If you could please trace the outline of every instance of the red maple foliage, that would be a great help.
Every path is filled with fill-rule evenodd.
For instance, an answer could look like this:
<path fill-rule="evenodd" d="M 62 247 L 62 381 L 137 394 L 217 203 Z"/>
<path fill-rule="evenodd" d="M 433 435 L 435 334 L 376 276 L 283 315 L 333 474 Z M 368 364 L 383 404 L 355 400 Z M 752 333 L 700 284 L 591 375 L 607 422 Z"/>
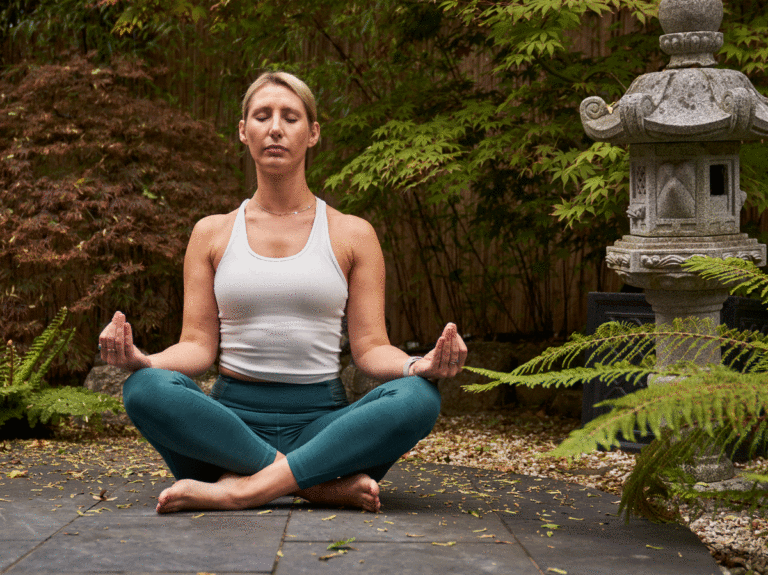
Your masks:
<path fill-rule="evenodd" d="M 95 67 L 88 58 L 74 57 L 64 65 L 21 65 L 0 77 L 0 338 L 22 344 L 30 342 L 64 305 L 70 309 L 70 322 L 78 328 L 77 338 L 66 358 L 70 373 L 86 369 L 93 359 L 98 332 L 116 309 L 125 311 L 139 336 L 139 344 L 151 350 L 168 344 L 177 338 L 181 320 L 183 251 L 194 223 L 205 215 L 230 211 L 237 205 L 242 185 L 236 149 L 207 123 L 193 119 L 164 102 L 138 97 L 133 93 L 139 85 L 146 92 L 152 81 L 139 62 L 121 59 L 109 67 Z"/>

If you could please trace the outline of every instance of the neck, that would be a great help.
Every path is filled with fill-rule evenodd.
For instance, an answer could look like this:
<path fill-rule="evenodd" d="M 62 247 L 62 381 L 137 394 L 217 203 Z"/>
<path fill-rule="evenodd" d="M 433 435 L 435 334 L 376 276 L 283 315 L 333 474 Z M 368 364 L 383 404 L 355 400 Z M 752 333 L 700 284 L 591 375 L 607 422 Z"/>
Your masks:
<path fill-rule="evenodd" d="M 259 173 L 257 177 L 257 189 L 254 194 L 253 199 L 260 205 L 270 211 L 279 213 L 296 211 L 305 207 L 314 201 L 314 196 L 308 186 L 303 172 L 293 177 L 282 174 L 276 175 Z"/>

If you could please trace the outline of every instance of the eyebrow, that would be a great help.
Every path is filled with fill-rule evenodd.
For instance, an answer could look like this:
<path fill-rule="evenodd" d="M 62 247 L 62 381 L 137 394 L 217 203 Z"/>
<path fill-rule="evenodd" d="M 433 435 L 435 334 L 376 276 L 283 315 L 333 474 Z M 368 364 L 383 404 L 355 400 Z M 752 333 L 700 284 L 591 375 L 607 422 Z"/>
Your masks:
<path fill-rule="evenodd" d="M 299 110 L 290 106 L 285 106 L 278 109 L 282 113 L 292 113 L 301 116 L 302 112 Z M 252 112 L 253 114 L 264 112 L 272 112 L 273 108 L 270 106 L 266 105 L 253 109 Z"/>

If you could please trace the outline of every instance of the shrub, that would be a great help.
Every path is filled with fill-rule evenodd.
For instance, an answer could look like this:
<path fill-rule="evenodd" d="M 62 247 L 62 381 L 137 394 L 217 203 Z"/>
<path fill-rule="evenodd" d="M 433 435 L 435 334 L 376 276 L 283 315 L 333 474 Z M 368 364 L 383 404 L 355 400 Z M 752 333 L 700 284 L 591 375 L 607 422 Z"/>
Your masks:
<path fill-rule="evenodd" d="M 193 224 L 204 215 L 229 211 L 237 206 L 240 183 L 233 148 L 206 123 L 195 120 L 163 103 L 133 96 L 131 90 L 151 90 L 151 79 L 138 62 L 117 58 L 109 68 L 95 66 L 86 58 L 74 57 L 64 65 L 24 65 L 7 71 L 0 79 L 0 186 L 0 283 L 0 338 L 25 346 L 64 305 L 70 308 L 72 322 L 78 329 L 66 358 L 69 370 L 84 371 L 93 360 L 96 335 L 117 308 L 127 313 L 143 346 L 149 349 L 167 346 L 179 335 L 182 302 L 182 259 Z"/>
<path fill-rule="evenodd" d="M 62 327 L 67 316 L 67 309 L 63 307 L 48 327 L 36 338 L 23 358 L 19 358 L 13 343 L 9 341 L 0 357 L 0 428 L 13 420 L 26 418 L 30 428 L 34 428 L 38 423 L 57 425 L 63 417 L 79 416 L 93 423 L 100 421 L 102 411 L 110 411 L 116 413 L 123 409 L 119 400 L 107 395 L 91 392 L 81 387 L 63 387 L 54 389 L 47 386 L 44 378 L 54 359 L 66 350 L 74 335 L 75 329 Z"/>

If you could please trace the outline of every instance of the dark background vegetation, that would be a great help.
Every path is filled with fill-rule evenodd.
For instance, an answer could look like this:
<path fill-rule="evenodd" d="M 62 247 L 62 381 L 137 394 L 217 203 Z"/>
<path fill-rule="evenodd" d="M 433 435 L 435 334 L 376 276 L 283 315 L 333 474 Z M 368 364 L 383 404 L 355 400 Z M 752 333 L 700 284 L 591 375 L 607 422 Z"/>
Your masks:
<path fill-rule="evenodd" d="M 308 168 L 311 188 L 338 208 L 368 217 L 376 226 L 388 259 L 388 309 L 394 343 L 432 340 L 443 322 L 456 320 L 464 334 L 477 338 L 551 337 L 583 328 L 586 291 L 620 288 L 603 266 L 604 247 L 624 232 L 627 188 L 625 148 L 593 144 L 585 137 L 578 118 L 578 103 L 591 94 L 616 102 L 637 75 L 663 67 L 667 57 L 659 52 L 656 3 L 637 0 L 540 0 L 524 2 L 381 0 L 362 2 L 341 0 L 262 2 L 247 0 L 8 0 L 0 13 L 0 338 L 25 345 L 66 305 L 71 311 L 69 322 L 79 330 L 56 377 L 79 379 L 92 363 L 97 332 L 117 308 L 129 314 L 141 346 L 153 352 L 175 341 L 180 330 L 182 256 L 191 227 L 202 215 L 230 210 L 254 190 L 253 171 L 235 138 L 240 98 L 248 84 L 264 69 L 286 69 L 303 77 L 318 96 L 323 139 Z M 743 70 L 763 94 L 768 94 L 768 18 L 760 1 L 727 1 L 721 64 Z M 743 217 L 744 227 L 765 242 L 762 213 L 768 173 L 765 144 L 758 142 L 743 147 L 742 186 L 751 198 Z"/>

